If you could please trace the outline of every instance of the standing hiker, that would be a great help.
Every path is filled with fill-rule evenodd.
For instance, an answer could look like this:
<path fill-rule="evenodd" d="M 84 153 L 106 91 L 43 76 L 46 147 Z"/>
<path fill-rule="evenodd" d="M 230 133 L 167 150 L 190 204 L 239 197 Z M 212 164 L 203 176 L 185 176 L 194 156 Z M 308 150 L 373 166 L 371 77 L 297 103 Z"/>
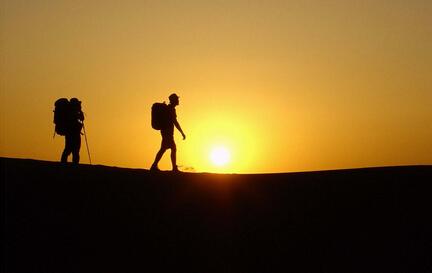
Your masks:
<path fill-rule="evenodd" d="M 171 149 L 171 153 L 172 171 L 179 171 L 176 162 L 176 145 L 174 139 L 174 125 L 182 135 L 184 140 L 186 137 L 178 121 L 175 108 L 179 103 L 179 97 L 174 93 L 169 96 L 170 103 L 167 105 L 164 103 L 155 103 L 152 108 L 152 126 L 153 128 L 161 131 L 162 140 L 160 149 L 156 155 L 154 162 L 152 165 L 150 170 L 159 171 L 158 164 L 163 155 L 167 149 Z"/>
<path fill-rule="evenodd" d="M 77 98 L 73 98 L 69 101 L 63 98 L 56 101 L 55 105 L 54 118 L 54 123 L 56 124 L 55 131 L 57 134 L 65 136 L 65 147 L 61 156 L 61 163 L 67 163 L 68 156 L 72 153 L 72 160 L 73 164 L 79 164 L 80 158 L 79 154 L 81 143 L 81 131 L 83 127 L 84 115 L 81 108 L 81 102 Z"/>

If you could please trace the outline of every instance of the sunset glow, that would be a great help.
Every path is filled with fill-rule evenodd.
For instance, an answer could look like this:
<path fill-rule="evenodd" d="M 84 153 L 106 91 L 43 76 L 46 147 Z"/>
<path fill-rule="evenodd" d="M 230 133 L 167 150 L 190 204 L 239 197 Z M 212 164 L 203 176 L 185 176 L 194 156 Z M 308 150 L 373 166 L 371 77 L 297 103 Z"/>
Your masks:
<path fill-rule="evenodd" d="M 53 111 L 55 99 L 78 97 L 82 102 L 87 138 L 93 164 L 149 169 L 161 144 L 161 133 L 151 128 L 150 111 L 152 103 L 167 101 L 170 94 L 175 91 L 180 97 L 180 105 L 176 108 L 178 120 L 187 137 L 184 141 L 179 131 L 175 132 L 178 165 L 184 169 L 205 172 L 262 173 L 378 166 L 432 164 L 432 76 L 432 1 L 417 0 L 405 1 L 344 1 L 275 1 L 238 0 L 228 1 L 103 1 L 23 1 L 3 0 L 0 5 L 1 56 L 0 71 L 0 156 L 58 161 L 64 145 L 64 137 L 53 138 Z M 219 145 L 225 147 L 228 155 L 212 156 L 212 150 Z M 82 163 L 89 163 L 83 136 L 80 155 Z M 160 168 L 166 170 L 172 167 L 167 153 L 160 163 Z"/>
<path fill-rule="evenodd" d="M 230 161 L 230 153 L 228 149 L 222 146 L 218 147 L 216 147 L 212 149 L 210 156 L 211 160 L 213 164 L 220 167 L 223 166 L 227 165 Z"/>

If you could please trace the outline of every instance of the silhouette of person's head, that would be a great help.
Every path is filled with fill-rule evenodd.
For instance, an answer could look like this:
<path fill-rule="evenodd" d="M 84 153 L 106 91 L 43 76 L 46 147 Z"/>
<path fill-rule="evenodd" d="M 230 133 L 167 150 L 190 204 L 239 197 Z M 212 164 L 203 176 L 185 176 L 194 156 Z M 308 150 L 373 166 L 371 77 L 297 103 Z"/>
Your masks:
<path fill-rule="evenodd" d="M 81 101 L 80 101 L 76 98 L 71 98 L 70 101 L 70 103 L 73 108 L 74 109 L 81 110 Z"/>
<path fill-rule="evenodd" d="M 179 104 L 179 96 L 176 94 L 174 93 L 169 96 L 170 104 L 176 106 Z"/>

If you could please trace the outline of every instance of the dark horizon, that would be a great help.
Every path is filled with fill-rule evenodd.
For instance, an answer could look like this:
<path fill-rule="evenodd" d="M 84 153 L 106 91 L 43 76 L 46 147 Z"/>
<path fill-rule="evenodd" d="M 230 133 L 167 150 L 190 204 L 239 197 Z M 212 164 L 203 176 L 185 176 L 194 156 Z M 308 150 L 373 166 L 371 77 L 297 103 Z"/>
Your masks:
<path fill-rule="evenodd" d="M 193 167 L 178 166 L 182 169 L 181 173 L 198 174 L 205 174 L 228 175 L 256 175 L 289 174 L 312 173 L 316 173 L 346 171 L 350 171 L 376 169 L 406 168 L 417 167 L 432 167 L 432 164 L 414 164 L 410 165 L 392 165 L 374 166 L 354 167 L 350 168 L 330 169 L 307 170 L 295 171 L 280 172 L 268 173 L 264 172 L 258 173 L 234 173 L 236 172 L 229 173 L 207 172 L 200 172 L 193 170 Z M 118 169 L 133 170 L 137 170 L 150 171 L 150 167 L 148 168 L 137 168 L 120 166 L 110 165 L 84 163 L 80 163 L 79 166 L 87 166 L 102 167 Z M 20 160 L 51 163 L 55 165 L 62 164 L 57 161 L 45 160 L 32 158 L 4 157 L 0 156 L 0 159 L 5 160 Z M 168 169 L 166 170 L 161 170 L 159 171 L 166 174 L 172 171 Z M 72 167 L 70 161 L 66 166 Z"/>
<path fill-rule="evenodd" d="M 53 162 L 0 158 L 2 183 L 5 190 L 4 227 L 5 270 L 12 272 L 43 272 L 47 273 L 76 272 L 165 272 L 169 271 L 214 272 L 428 272 L 432 265 L 430 258 L 431 226 L 427 216 L 432 205 L 431 193 L 432 166 L 402 167 L 259 175 L 224 175 L 162 172 L 158 173 L 142 170 L 90 165 L 68 166 Z"/>

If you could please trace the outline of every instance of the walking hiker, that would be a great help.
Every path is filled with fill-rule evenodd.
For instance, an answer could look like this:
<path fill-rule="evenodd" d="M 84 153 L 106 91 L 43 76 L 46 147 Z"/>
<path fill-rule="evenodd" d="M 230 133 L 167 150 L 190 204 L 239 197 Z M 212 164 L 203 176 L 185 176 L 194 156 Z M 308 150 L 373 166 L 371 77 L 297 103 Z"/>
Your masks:
<path fill-rule="evenodd" d="M 79 164 L 80 158 L 79 152 L 81 145 L 81 131 L 83 127 L 84 115 L 81 108 L 81 102 L 77 98 L 73 98 L 69 100 L 63 98 L 56 101 L 55 106 L 54 114 L 55 132 L 60 135 L 65 136 L 65 147 L 62 153 L 61 158 L 61 163 L 67 163 L 68 158 L 71 153 L 72 155 L 72 160 L 73 164 Z"/>
<path fill-rule="evenodd" d="M 174 125 L 182 135 L 184 140 L 186 137 L 177 119 L 175 107 L 179 105 L 179 97 L 174 93 L 169 96 L 170 103 L 167 105 L 164 103 L 155 103 L 152 108 L 152 127 L 155 129 L 160 130 L 162 138 L 161 146 L 158 152 L 152 165 L 150 170 L 155 171 L 159 171 L 158 164 L 163 155 L 167 149 L 171 149 L 171 155 L 172 171 L 179 171 L 176 162 L 176 145 L 174 139 Z"/>

